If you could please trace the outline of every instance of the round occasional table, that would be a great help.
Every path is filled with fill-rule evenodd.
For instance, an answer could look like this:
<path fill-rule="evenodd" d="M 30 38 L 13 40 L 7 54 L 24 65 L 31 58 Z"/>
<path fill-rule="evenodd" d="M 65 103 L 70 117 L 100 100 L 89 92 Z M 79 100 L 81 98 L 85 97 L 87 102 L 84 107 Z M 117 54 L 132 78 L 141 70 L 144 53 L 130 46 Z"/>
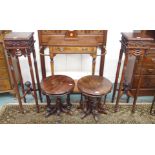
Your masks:
<path fill-rule="evenodd" d="M 106 97 L 109 92 L 111 92 L 112 87 L 112 83 L 107 79 L 105 77 L 99 76 L 93 75 L 95 76 L 90 75 L 88 76 L 82 77 L 82 78 L 78 80 L 77 85 L 78 88 L 81 93 L 81 96 L 80 107 L 82 107 L 84 114 L 82 117 L 82 119 L 86 117 L 87 115 L 92 114 L 96 122 L 97 120 L 98 122 L 98 113 L 100 113 L 107 114 L 105 108 Z M 101 99 L 102 101 L 102 96 L 104 96 L 104 102 L 102 105 Z"/>
<path fill-rule="evenodd" d="M 47 101 L 47 110 L 46 117 L 50 116 L 52 114 L 57 113 L 57 115 L 60 115 L 61 112 L 69 113 L 70 107 L 71 107 L 70 98 L 70 93 L 73 91 L 75 84 L 73 79 L 67 76 L 63 75 L 53 75 L 46 78 L 41 81 L 41 87 L 42 93 L 48 96 L 55 96 L 56 98 L 56 104 L 52 106 L 49 101 Z M 68 103 L 66 105 L 62 104 L 61 97 L 63 96 L 67 96 L 66 102 Z"/>

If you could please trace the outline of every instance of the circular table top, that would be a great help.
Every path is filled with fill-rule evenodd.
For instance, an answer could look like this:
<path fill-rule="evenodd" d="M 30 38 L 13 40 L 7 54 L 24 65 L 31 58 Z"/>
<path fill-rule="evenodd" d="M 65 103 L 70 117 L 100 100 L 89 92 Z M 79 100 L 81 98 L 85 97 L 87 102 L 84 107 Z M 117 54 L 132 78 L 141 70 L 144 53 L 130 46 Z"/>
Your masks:
<path fill-rule="evenodd" d="M 82 77 L 82 78 L 78 80 L 77 85 L 78 88 L 80 92 L 84 93 L 84 94 L 96 96 L 101 96 L 106 94 L 110 92 L 112 88 L 112 83 L 107 79 L 105 77 L 99 76 L 93 75 L 95 76 L 90 75 L 88 76 Z"/>
<path fill-rule="evenodd" d="M 46 78 L 41 81 L 41 88 L 43 93 L 49 95 L 61 95 L 66 94 L 70 92 L 74 89 L 75 84 L 73 79 L 67 76 L 63 75 L 53 75 L 51 76 L 50 76 Z"/>

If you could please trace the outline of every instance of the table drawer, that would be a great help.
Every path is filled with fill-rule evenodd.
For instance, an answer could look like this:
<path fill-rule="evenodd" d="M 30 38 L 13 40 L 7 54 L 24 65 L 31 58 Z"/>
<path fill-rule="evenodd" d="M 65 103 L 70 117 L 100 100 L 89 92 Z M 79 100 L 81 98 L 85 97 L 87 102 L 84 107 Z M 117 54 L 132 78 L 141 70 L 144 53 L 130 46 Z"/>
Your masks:
<path fill-rule="evenodd" d="M 155 63 L 144 63 L 142 70 L 142 74 L 147 75 L 155 75 Z M 141 68 L 139 65 L 137 65 L 135 70 L 135 74 L 138 74 L 139 76 Z"/>
<path fill-rule="evenodd" d="M 82 46 L 87 46 L 91 45 L 94 46 L 98 46 L 103 44 L 104 45 L 106 44 L 106 40 L 105 37 L 107 36 L 97 35 L 99 36 L 91 35 L 92 36 L 87 35 L 83 36 L 84 35 L 80 35 L 76 38 L 71 38 L 71 39 L 64 37 L 66 36 L 60 35 L 42 35 L 41 38 L 41 44 L 47 46 L 75 46 L 73 47 Z"/>
<path fill-rule="evenodd" d="M 143 64 L 142 74 L 150 75 L 154 75 L 155 73 L 155 58 L 145 58 Z M 141 67 L 140 63 L 136 63 L 135 68 L 136 66 L 135 73 L 136 74 L 140 74 Z"/>
<path fill-rule="evenodd" d="M 9 76 L 7 68 L 0 68 L 0 79 L 10 78 L 9 77 Z"/>
<path fill-rule="evenodd" d="M 87 53 L 85 54 L 89 53 L 87 54 L 92 53 L 96 53 L 97 52 L 97 48 L 95 47 L 51 47 L 50 49 L 51 53 L 59 53 L 57 54 L 65 53 L 76 54 L 83 53 L 81 54 Z"/>
<path fill-rule="evenodd" d="M 155 75 L 155 69 L 153 68 L 143 68 L 142 70 L 142 74 L 145 75 Z M 135 73 L 139 75 L 140 73 L 140 68 L 137 68 L 135 72 Z"/>
<path fill-rule="evenodd" d="M 0 91 L 3 91 L 11 89 L 11 87 L 9 79 L 2 79 L 4 80 L 0 80 Z"/>
<path fill-rule="evenodd" d="M 146 55 L 148 56 L 146 57 L 154 57 L 155 59 L 155 50 L 149 50 Z"/>
<path fill-rule="evenodd" d="M 142 78 L 140 88 L 155 88 L 155 75 L 143 75 Z M 137 88 L 139 79 L 139 75 L 136 75 L 133 77 L 132 88 Z"/>
<path fill-rule="evenodd" d="M 95 35 L 102 35 L 106 32 L 103 30 L 77 30 L 75 31 L 79 34 L 77 35 L 90 35 L 88 34 Z M 58 35 L 65 35 L 68 30 L 41 30 L 42 35 L 43 34 Z"/>
<path fill-rule="evenodd" d="M 155 89 L 140 89 L 138 95 L 139 96 L 154 96 Z M 136 93 L 136 89 L 131 89 L 129 92 L 134 96 Z"/>

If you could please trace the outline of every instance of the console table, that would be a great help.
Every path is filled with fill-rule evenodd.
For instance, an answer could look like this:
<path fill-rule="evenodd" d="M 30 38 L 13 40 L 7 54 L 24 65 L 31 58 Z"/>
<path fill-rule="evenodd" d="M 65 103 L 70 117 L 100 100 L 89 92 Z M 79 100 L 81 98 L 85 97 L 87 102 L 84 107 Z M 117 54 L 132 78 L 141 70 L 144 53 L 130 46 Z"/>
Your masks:
<path fill-rule="evenodd" d="M 54 73 L 54 56 L 57 54 L 90 54 L 92 57 L 92 75 L 94 75 L 95 69 L 96 60 L 97 52 L 97 47 L 101 48 L 101 56 L 99 74 L 101 76 L 103 76 L 104 64 L 105 54 L 105 50 L 107 35 L 107 31 L 105 30 L 72 30 L 74 31 L 66 30 L 40 30 L 38 31 L 39 39 L 40 53 L 41 53 L 40 57 L 41 63 L 42 75 L 43 79 L 46 78 L 46 72 L 45 63 L 44 52 L 45 48 L 49 47 L 50 51 L 51 67 L 51 71 L 53 75 Z"/>

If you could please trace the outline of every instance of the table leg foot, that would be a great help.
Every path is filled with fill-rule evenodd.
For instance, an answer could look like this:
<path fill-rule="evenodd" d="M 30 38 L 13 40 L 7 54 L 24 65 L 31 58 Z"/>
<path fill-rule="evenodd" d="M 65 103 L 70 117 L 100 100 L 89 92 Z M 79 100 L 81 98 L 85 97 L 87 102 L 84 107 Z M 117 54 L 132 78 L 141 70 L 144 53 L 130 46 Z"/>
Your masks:
<path fill-rule="evenodd" d="M 56 108 L 50 109 L 52 108 L 47 108 L 47 110 L 45 116 L 46 118 L 52 115 L 52 114 L 56 113 L 57 109 Z"/>
<path fill-rule="evenodd" d="M 114 111 L 115 113 L 119 111 L 119 106 L 115 106 L 114 109 Z"/>

